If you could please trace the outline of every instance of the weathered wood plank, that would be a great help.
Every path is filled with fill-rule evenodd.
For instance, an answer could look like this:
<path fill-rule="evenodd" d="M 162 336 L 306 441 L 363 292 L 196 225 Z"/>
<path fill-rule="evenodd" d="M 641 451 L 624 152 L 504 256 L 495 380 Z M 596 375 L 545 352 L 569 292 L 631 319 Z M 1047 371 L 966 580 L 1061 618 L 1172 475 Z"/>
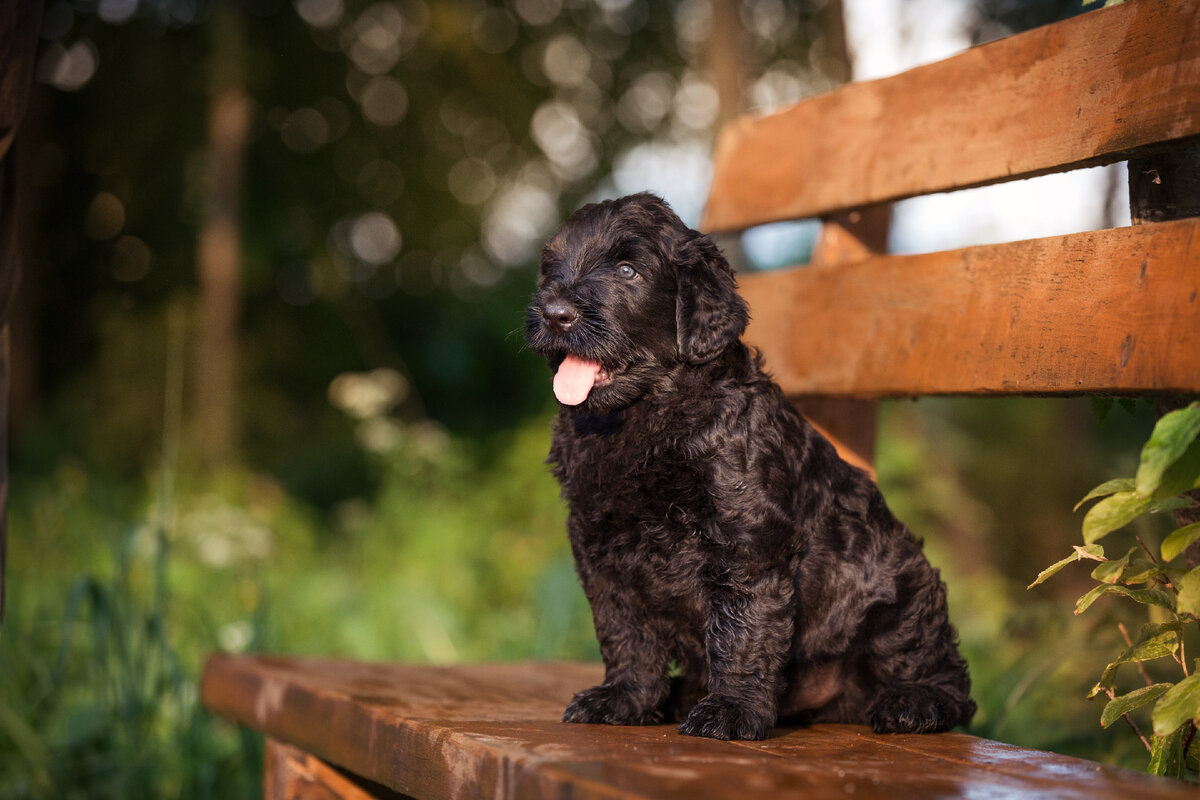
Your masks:
<path fill-rule="evenodd" d="M 339 661 L 220 655 L 209 658 L 202 681 L 202 700 L 209 709 L 377 783 L 419 798 L 541 797 L 580 798 L 733 798 L 781 796 L 874 798 L 995 796 L 1073 800 L 1192 798 L 1195 791 L 1187 785 L 1067 757 L 1014 747 L 961 734 L 926 736 L 879 736 L 860 726 L 817 726 L 805 729 L 777 728 L 769 740 L 747 744 L 682 737 L 671 725 L 624 727 L 564 724 L 558 720 L 572 693 L 601 679 L 600 665 L 531 663 L 451 667 L 427 667 Z"/>
<path fill-rule="evenodd" d="M 310 754 L 292 746 L 267 738 L 264 755 L 263 800 L 405 800 L 406 796 L 347 775 Z"/>
<path fill-rule="evenodd" d="M 312 754 L 269 738 L 263 752 L 263 800 L 409 800 L 408 796 L 352 775 L 327 764 Z"/>
<path fill-rule="evenodd" d="M 833 268 L 815 267 L 741 276 L 741 292 L 750 305 L 752 321 L 745 339 L 763 351 L 768 369 L 789 394 L 876 397 L 936 394 L 1021 395 L 1200 391 L 1200 218 L 912 256 L 884 256 Z"/>
<path fill-rule="evenodd" d="M 1136 0 L 976 47 L 951 58 L 885 79 L 851 84 L 769 116 L 739 119 L 724 128 L 716 149 L 714 176 L 703 224 L 705 230 L 730 231 L 776 220 L 823 216 L 863 205 L 1124 159 L 1149 147 L 1200 135 L 1200 5 L 1193 0 Z"/>

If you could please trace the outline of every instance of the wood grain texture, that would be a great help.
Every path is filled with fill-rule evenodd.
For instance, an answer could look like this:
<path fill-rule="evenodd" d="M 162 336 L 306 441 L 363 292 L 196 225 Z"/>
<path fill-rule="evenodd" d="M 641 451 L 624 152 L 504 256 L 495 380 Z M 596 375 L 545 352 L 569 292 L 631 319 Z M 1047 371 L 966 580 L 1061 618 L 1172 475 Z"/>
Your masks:
<path fill-rule="evenodd" d="M 858 726 L 829 725 L 803 729 L 777 728 L 765 742 L 724 742 L 681 736 L 672 726 L 620 727 L 563 724 L 558 719 L 572 693 L 601 679 L 600 665 L 536 663 L 430 667 L 319 660 L 217 655 L 208 660 L 202 682 L 202 702 L 211 710 L 378 783 L 418 798 L 649 798 L 848 797 L 862 798 L 955 797 L 1057 798 L 1061 800 L 1151 800 L 1195 797 L 1191 786 L 1085 761 L 1016 747 L 961 734 L 885 736 Z"/>
<path fill-rule="evenodd" d="M 740 277 L 741 291 L 750 306 L 752 321 L 745 339 L 764 353 L 768 370 L 790 395 L 877 397 L 941 394 L 1006 395 L 1127 394 L 1200 391 L 1200 218 L 912 256 L 885 256 L 830 268 L 810 267 Z"/>
<path fill-rule="evenodd" d="M 348 775 L 313 756 L 292 746 L 268 738 L 264 750 L 263 800 L 405 800 L 406 796 L 377 785 L 367 783 Z"/>
<path fill-rule="evenodd" d="M 1193 0 L 1132 0 L 1122 5 L 1093 11 L 1065 21 L 976 47 L 949 59 L 888 78 L 848 85 L 769 116 L 738 119 L 723 128 L 716 151 L 713 181 L 703 222 L 706 231 L 729 231 L 777 220 L 823 216 L 869 204 L 1125 159 L 1148 148 L 1200 135 L 1200 5 Z"/>
<path fill-rule="evenodd" d="M 796 401 L 796 407 L 835 447 L 843 459 L 865 470 L 875 479 L 874 460 L 877 431 L 878 403 L 874 400 L 828 397 L 809 397 Z M 877 205 L 825 220 L 813 250 L 811 265 L 828 265 L 858 261 L 885 253 L 891 221 L 891 206 Z"/>

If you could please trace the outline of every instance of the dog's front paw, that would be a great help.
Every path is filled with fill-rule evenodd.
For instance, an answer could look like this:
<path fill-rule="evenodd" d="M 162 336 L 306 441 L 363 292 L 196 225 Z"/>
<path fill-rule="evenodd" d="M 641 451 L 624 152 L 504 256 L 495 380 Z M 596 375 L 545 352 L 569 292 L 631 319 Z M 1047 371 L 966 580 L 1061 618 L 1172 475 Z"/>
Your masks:
<path fill-rule="evenodd" d="M 563 722 L 621 725 L 645 725 L 659 723 L 663 717 L 660 704 L 635 687 L 602 684 L 576 694 L 563 715 Z"/>
<path fill-rule="evenodd" d="M 727 740 L 760 740 L 765 738 L 773 722 L 771 714 L 725 697 L 710 694 L 695 705 L 679 728 L 680 732 L 687 735 Z"/>

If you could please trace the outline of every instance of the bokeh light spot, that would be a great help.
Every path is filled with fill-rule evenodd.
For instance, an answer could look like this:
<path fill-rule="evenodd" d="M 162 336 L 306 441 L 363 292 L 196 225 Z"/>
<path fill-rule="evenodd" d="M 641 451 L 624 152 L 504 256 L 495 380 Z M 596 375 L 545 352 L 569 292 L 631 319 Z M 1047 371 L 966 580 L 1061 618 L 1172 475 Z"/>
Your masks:
<path fill-rule="evenodd" d="M 83 88 L 92 78 L 98 68 L 98 54 L 94 45 L 86 38 L 75 43 L 68 48 L 56 42 L 47 47 L 38 65 L 37 72 L 40 79 L 63 91 L 76 91 Z"/>
<path fill-rule="evenodd" d="M 122 282 L 135 282 L 144 278 L 149 274 L 153 259 L 152 252 L 147 244 L 140 238 L 128 235 L 123 235 L 113 245 L 111 264 L 111 271 L 115 279 Z"/>
<path fill-rule="evenodd" d="M 479 49 L 488 54 L 501 54 L 511 48 L 516 41 L 518 33 L 518 27 L 516 21 L 507 9 L 496 7 L 487 7 L 477 14 L 472 25 L 472 38 Z"/>
<path fill-rule="evenodd" d="M 311 27 L 322 30 L 332 28 L 340 22 L 344 13 L 344 6 L 342 0 L 295 0 L 295 8 L 298 15 Z"/>
<path fill-rule="evenodd" d="M 400 122 L 408 111 L 408 95 L 403 85 L 391 77 L 377 77 L 368 82 L 362 89 L 360 101 L 364 116 L 373 123 L 382 127 L 391 127 Z"/>
<path fill-rule="evenodd" d="M 108 192 L 99 192 L 94 196 L 85 213 L 84 222 L 84 232 L 90 239 L 105 241 L 116 237 L 124 227 L 126 219 L 124 204 L 114 195 Z"/>
<path fill-rule="evenodd" d="M 562 11 L 562 0 L 515 0 L 514 7 L 516 12 L 525 23 L 535 26 L 542 26 L 554 21 Z"/>
<path fill-rule="evenodd" d="M 471 205 L 477 205 L 486 201 L 495 190 L 497 183 L 495 172 L 489 163 L 479 158 L 468 158 L 457 161 L 451 168 L 448 175 L 448 185 L 451 192 L 460 202 Z"/>
<path fill-rule="evenodd" d="M 280 131 L 283 142 L 290 149 L 298 153 L 312 153 L 331 140 L 331 128 L 325 116 L 315 109 L 306 107 L 297 110 L 288 115 L 282 126 Z"/>
<path fill-rule="evenodd" d="M 377 211 L 363 214 L 352 223 L 349 234 L 349 243 L 354 255 L 368 264 L 379 265 L 392 261 L 399 253 L 402 241 L 400 232 L 393 220 L 386 214 Z"/>

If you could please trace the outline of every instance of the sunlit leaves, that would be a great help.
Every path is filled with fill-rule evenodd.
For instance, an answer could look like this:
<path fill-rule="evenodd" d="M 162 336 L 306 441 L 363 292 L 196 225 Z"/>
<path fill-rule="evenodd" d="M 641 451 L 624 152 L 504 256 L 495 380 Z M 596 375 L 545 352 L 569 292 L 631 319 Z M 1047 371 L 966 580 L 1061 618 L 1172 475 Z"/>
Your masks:
<path fill-rule="evenodd" d="M 1200 433 L 1200 402 L 1194 402 L 1188 407 L 1171 412 L 1160 418 L 1143 449 L 1136 479 L 1136 493 L 1143 498 L 1153 496 L 1161 489 L 1166 489 L 1170 495 L 1193 487 L 1200 462 L 1186 464 L 1192 474 L 1190 481 L 1184 476 L 1175 476 L 1175 483 L 1179 488 L 1163 486 L 1163 477 L 1169 467 L 1188 453 L 1191 462 L 1200 457 L 1200 448 L 1191 447 Z M 1194 455 L 1188 450 L 1197 450 Z"/>
<path fill-rule="evenodd" d="M 1160 737 L 1169 735 L 1184 723 L 1200 717 L 1200 672 L 1195 672 L 1176 684 L 1162 696 L 1161 700 L 1155 706 L 1152 717 L 1154 734 Z"/>
<path fill-rule="evenodd" d="M 1148 768 L 1148 772 L 1155 775 L 1181 776 L 1184 758 L 1182 747 L 1185 737 L 1185 730 L 1182 726 L 1166 736 L 1155 736 L 1151 743 L 1152 749 L 1151 758 Z"/>
<path fill-rule="evenodd" d="M 1131 558 L 1137 550 L 1136 546 L 1130 549 L 1121 559 L 1103 561 L 1093 571 L 1090 577 L 1102 583 L 1113 584 L 1118 582 L 1129 563 Z"/>
<path fill-rule="evenodd" d="M 1145 626 L 1137 643 L 1129 647 L 1114 661 L 1107 665 L 1099 680 L 1088 696 L 1093 697 L 1098 694 L 1110 692 L 1114 688 L 1118 669 L 1123 664 L 1153 660 L 1173 655 L 1179 648 L 1181 625 L 1177 620 L 1159 625 L 1149 625 Z"/>
<path fill-rule="evenodd" d="M 1123 717 L 1138 727 L 1127 715 L 1152 703 L 1153 737 L 1146 743 L 1151 755 L 1150 772 L 1180 776 L 1185 768 L 1184 743 L 1190 740 L 1200 719 L 1200 672 L 1186 673 L 1180 682 L 1155 682 L 1142 670 L 1147 685 L 1115 697 L 1117 674 L 1121 665 L 1171 657 L 1183 667 L 1183 627 L 1200 617 L 1200 567 L 1186 571 L 1170 564 L 1200 537 L 1200 523 L 1185 525 L 1171 533 L 1159 546 L 1160 562 L 1141 539 L 1119 559 L 1106 560 L 1096 541 L 1148 514 L 1170 512 L 1197 504 L 1184 494 L 1200 485 L 1200 401 L 1161 417 L 1143 448 L 1136 477 L 1110 480 L 1096 487 L 1077 504 L 1076 509 L 1096 499 L 1081 523 L 1084 547 L 1045 570 L 1031 586 L 1038 584 L 1070 563 L 1088 556 L 1101 562 L 1090 575 L 1099 584 L 1077 601 L 1075 614 L 1082 613 L 1103 596 L 1119 596 L 1162 610 L 1155 613 L 1160 620 L 1164 610 L 1169 615 L 1168 622 L 1143 626 L 1138 639 L 1106 667 L 1088 697 L 1104 694 L 1111 698 L 1101 715 L 1101 726 L 1106 728 Z M 1098 417 L 1106 414 L 1110 403 L 1097 406 Z"/>
<path fill-rule="evenodd" d="M 1082 528 L 1085 543 L 1090 544 L 1112 532 L 1123 527 L 1144 514 L 1172 511 L 1190 505 L 1190 501 L 1176 497 L 1167 497 L 1158 501 L 1151 497 L 1143 497 L 1133 492 L 1117 492 L 1102 500 L 1092 507 L 1085 516 Z"/>
<path fill-rule="evenodd" d="M 1187 547 L 1200 538 L 1200 523 L 1194 523 L 1178 529 L 1170 534 L 1162 543 L 1160 550 L 1161 556 L 1164 561 L 1171 561 L 1183 552 Z"/>
<path fill-rule="evenodd" d="M 1187 572 L 1179 581 L 1178 586 L 1177 611 L 1181 614 L 1189 614 L 1200 617 L 1200 567 Z"/>
<path fill-rule="evenodd" d="M 1104 551 L 1102 545 L 1092 544 L 1085 547 L 1076 546 L 1074 554 L 1059 561 L 1042 571 L 1028 588 L 1032 588 L 1042 583 L 1068 565 L 1086 558 L 1094 560 L 1104 560 Z"/>
<path fill-rule="evenodd" d="M 1101 498 L 1085 515 L 1082 528 L 1085 543 L 1091 544 L 1113 531 L 1123 527 L 1144 514 L 1174 510 L 1192 504 L 1176 495 L 1196 487 L 1200 479 L 1200 403 L 1196 401 L 1186 408 L 1168 413 L 1161 418 L 1143 449 L 1136 478 L 1110 480 L 1093 489 L 1077 504 L 1076 509 L 1092 499 Z"/>
<path fill-rule="evenodd" d="M 1103 483 L 1092 490 L 1074 506 L 1074 510 L 1077 510 L 1090 500 L 1100 497 L 1105 497 L 1113 494 L 1117 492 L 1132 492 L 1136 485 L 1134 479 L 1122 478 L 1109 480 Z"/>
<path fill-rule="evenodd" d="M 1077 601 L 1075 613 L 1080 615 L 1089 608 L 1096 600 L 1105 595 L 1119 595 L 1124 596 L 1144 605 L 1151 605 L 1173 611 L 1175 607 L 1174 597 L 1164 590 L 1158 588 L 1138 589 L 1132 589 L 1123 585 L 1101 584 L 1090 591 Z"/>
<path fill-rule="evenodd" d="M 1101 726 L 1106 728 L 1121 717 L 1157 699 L 1171 688 L 1173 684 L 1165 683 L 1156 683 L 1133 691 L 1113 699 L 1105 706 L 1101 719 Z"/>

